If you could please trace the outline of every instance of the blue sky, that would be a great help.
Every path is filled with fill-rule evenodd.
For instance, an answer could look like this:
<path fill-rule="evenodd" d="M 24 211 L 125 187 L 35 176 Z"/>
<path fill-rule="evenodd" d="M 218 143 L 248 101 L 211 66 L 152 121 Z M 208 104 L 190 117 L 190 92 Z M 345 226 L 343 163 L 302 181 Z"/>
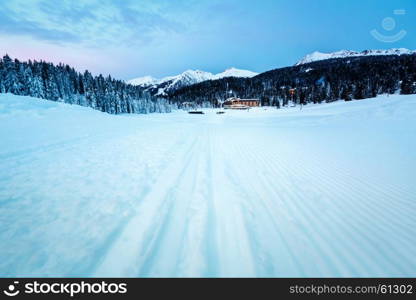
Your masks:
<path fill-rule="evenodd" d="M 220 72 L 231 66 L 260 72 L 293 64 L 303 56 L 313 51 L 330 52 L 344 49 L 355 50 L 401 48 L 416 49 L 416 0 L 268 0 L 125 0 L 9 0 L 0 2 L 0 52 L 21 59 L 42 59 L 50 61 L 67 63 L 82 71 L 87 68 L 94 73 L 110 74 L 117 78 L 126 79 L 147 75 L 160 77 L 177 74 L 187 69 L 198 69 L 214 72 Z M 387 43 L 374 38 L 369 32 L 375 29 L 385 36 L 393 36 L 403 30 L 407 34 L 399 41 Z M 405 14 L 394 14 L 397 9 L 405 10 Z"/>

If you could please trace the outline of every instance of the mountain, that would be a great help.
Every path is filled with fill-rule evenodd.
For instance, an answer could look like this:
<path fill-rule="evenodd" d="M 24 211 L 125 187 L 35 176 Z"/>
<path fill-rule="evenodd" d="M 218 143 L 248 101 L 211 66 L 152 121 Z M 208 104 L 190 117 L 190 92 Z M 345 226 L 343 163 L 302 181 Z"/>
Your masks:
<path fill-rule="evenodd" d="M 307 55 L 299 61 L 299 62 L 295 64 L 296 66 L 313 62 L 318 61 L 337 58 L 357 57 L 364 56 L 370 56 L 391 55 L 395 55 L 412 54 L 416 53 L 416 51 L 403 48 L 394 48 L 396 49 L 382 50 L 367 50 L 360 52 L 348 50 L 343 50 L 331 53 L 322 53 L 317 51 Z"/>
<path fill-rule="evenodd" d="M 403 51 L 382 51 L 375 50 L 366 52 L 374 55 L 355 55 L 344 52 L 345 57 L 313 61 L 306 65 L 302 64 L 294 66 L 277 69 L 262 73 L 252 78 L 227 78 L 207 81 L 182 88 L 168 94 L 169 103 L 193 102 L 206 106 L 210 103 L 215 107 L 227 97 L 232 96 L 251 99 L 255 98 L 260 99 L 263 105 L 286 106 L 294 102 L 300 104 L 330 102 L 342 99 L 348 100 L 372 98 L 384 94 L 416 94 L 416 53 Z"/>
<path fill-rule="evenodd" d="M 128 83 L 135 86 L 149 86 L 158 82 L 158 79 L 155 78 L 151 76 L 146 76 L 138 78 L 129 81 Z"/>
<path fill-rule="evenodd" d="M 217 74 L 213 76 L 213 79 L 219 79 L 231 77 L 240 78 L 250 78 L 254 77 L 258 75 L 259 74 L 251 71 L 245 70 L 243 70 L 234 68 L 230 68 L 225 71 L 221 73 Z"/>
<path fill-rule="evenodd" d="M 148 76 L 133 79 L 127 82 L 132 85 L 137 86 L 144 88 L 152 94 L 160 96 L 165 96 L 170 92 L 175 91 L 181 88 L 209 80 L 216 80 L 224 78 L 232 77 L 237 78 L 250 78 L 259 74 L 251 71 L 238 69 L 234 68 L 230 68 L 221 73 L 215 74 L 208 72 L 197 70 L 188 70 L 178 75 L 174 76 L 167 77 L 162 79 L 158 79 Z"/>

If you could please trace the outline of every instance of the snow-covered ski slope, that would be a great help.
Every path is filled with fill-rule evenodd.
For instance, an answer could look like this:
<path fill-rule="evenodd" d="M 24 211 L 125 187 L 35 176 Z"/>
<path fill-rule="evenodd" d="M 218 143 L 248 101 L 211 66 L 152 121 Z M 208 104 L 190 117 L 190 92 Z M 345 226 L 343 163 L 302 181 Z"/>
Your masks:
<path fill-rule="evenodd" d="M 112 116 L 85 108 L 24 97 L 0 95 L 0 261 L 0 275 L 5 276 L 64 276 L 227 277 L 268 276 L 275 277 L 310 276 L 315 277 L 340 276 L 379 277 L 414 276 L 416 272 L 416 190 L 414 175 L 416 167 L 416 96 L 394 96 L 350 102 L 340 102 L 278 110 L 227 111 L 223 116 L 208 109 L 205 115 L 189 115 L 182 111 L 166 114 Z"/>

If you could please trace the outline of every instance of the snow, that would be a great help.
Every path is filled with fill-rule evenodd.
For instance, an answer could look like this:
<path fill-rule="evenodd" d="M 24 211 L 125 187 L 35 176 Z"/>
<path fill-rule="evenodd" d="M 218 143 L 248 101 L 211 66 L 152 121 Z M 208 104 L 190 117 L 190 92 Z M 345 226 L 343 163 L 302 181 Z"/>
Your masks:
<path fill-rule="evenodd" d="M 246 78 L 250 78 L 254 77 L 258 75 L 258 73 L 252 72 L 252 71 L 236 69 L 237 68 L 230 68 L 224 71 L 224 72 L 213 75 L 213 79 L 220 79 L 229 77 Z"/>
<path fill-rule="evenodd" d="M 167 85 L 159 89 L 158 95 L 165 95 L 167 91 L 178 89 L 182 87 L 187 86 L 209 80 L 212 78 L 212 74 L 210 73 L 198 70 L 188 70 L 177 76 L 168 77 L 159 81 L 157 84 L 162 84 L 167 83 Z"/>
<path fill-rule="evenodd" d="M 152 85 L 157 84 L 159 80 L 151 76 L 143 76 L 145 77 L 136 78 L 132 80 L 131 80 L 127 83 L 137 86 L 144 86 L 144 87 Z"/>
<path fill-rule="evenodd" d="M 411 50 L 403 48 L 392 48 L 394 49 L 382 50 L 367 50 L 360 52 L 348 50 L 343 50 L 331 53 L 322 53 L 317 51 L 309 54 L 300 60 L 296 65 L 300 65 L 318 61 L 336 58 L 356 57 L 363 56 L 368 56 L 391 55 L 397 55 L 412 54 L 416 53 L 416 50 Z"/>
<path fill-rule="evenodd" d="M 221 73 L 215 74 L 199 70 L 188 70 L 178 75 L 166 77 L 162 79 L 156 79 L 150 76 L 141 77 L 128 81 L 128 83 L 133 85 L 140 86 L 147 88 L 157 88 L 158 90 L 157 95 L 165 95 L 168 91 L 195 84 L 203 82 L 209 80 L 215 80 L 224 78 L 229 77 L 250 78 L 255 76 L 259 74 L 251 71 L 232 68 L 230 68 Z"/>
<path fill-rule="evenodd" d="M 245 111 L 227 111 L 223 116 L 208 108 L 205 115 L 190 115 L 182 111 L 165 114 L 137 115 L 110 115 L 87 108 L 26 97 L 0 94 L 0 137 L 2 141 L 0 152 L 0 273 L 4 276 L 91 276 L 164 277 L 168 276 L 261 277 L 413 277 L 416 269 L 416 187 L 414 183 L 416 116 L 416 96 L 387 96 L 360 101 L 334 103 L 281 109 L 261 108 Z"/>

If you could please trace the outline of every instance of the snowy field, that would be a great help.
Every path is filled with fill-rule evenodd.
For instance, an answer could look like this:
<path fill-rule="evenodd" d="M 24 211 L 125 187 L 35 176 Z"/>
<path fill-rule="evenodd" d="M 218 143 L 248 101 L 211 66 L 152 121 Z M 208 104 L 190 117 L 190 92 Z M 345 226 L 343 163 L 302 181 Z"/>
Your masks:
<path fill-rule="evenodd" d="M 209 109 L 205 115 L 189 115 L 182 111 L 166 114 L 112 116 L 85 108 L 30 98 L 0 94 L 0 276 L 162 276 L 245 277 L 249 276 L 286 277 L 377 277 L 416 276 L 416 187 L 414 174 L 416 169 L 416 96 L 394 96 L 358 101 L 306 106 L 301 112 L 298 108 L 239 111 L 228 111 L 222 116 Z"/>

